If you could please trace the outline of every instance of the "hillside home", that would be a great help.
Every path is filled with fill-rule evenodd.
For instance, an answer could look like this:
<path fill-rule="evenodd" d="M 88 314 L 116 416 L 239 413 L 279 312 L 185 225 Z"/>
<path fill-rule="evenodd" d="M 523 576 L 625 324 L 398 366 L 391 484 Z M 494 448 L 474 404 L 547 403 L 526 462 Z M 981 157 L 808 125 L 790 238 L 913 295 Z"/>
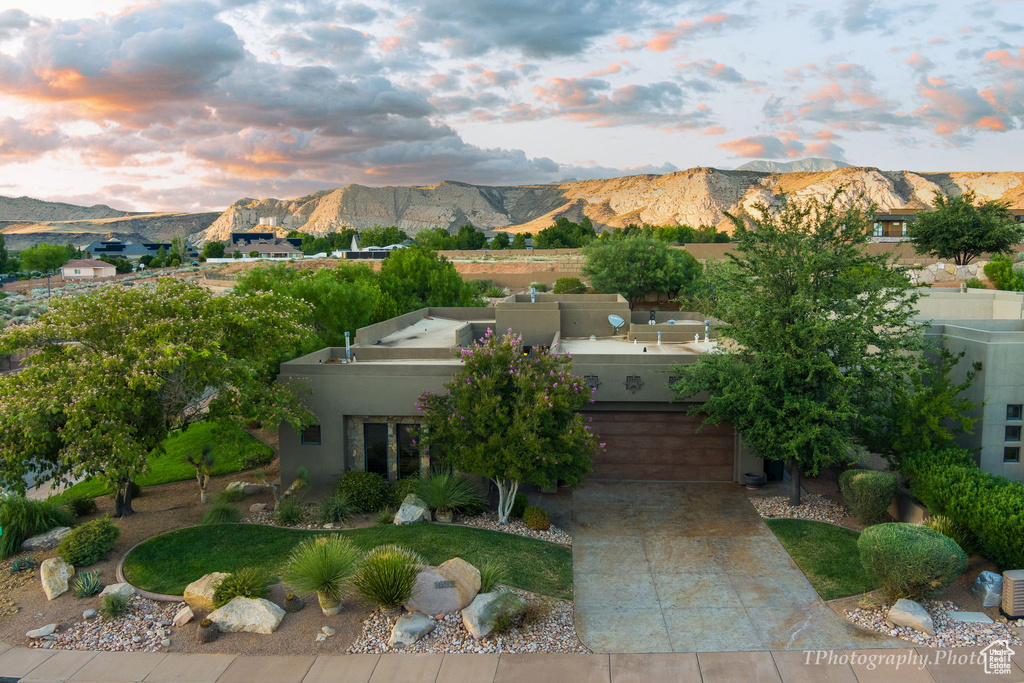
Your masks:
<path fill-rule="evenodd" d="M 901 241 L 907 238 L 908 229 L 911 222 L 915 220 L 917 214 L 921 209 L 904 208 L 876 212 L 873 217 L 872 237 L 875 242 L 890 242 Z M 1024 223 L 1024 208 L 1011 208 L 1010 212 L 1013 219 L 1016 223 Z"/>
<path fill-rule="evenodd" d="M 116 269 L 114 265 L 99 260 L 91 259 L 77 259 L 68 261 L 61 269 L 62 278 L 66 280 L 87 279 L 109 277 L 116 275 Z"/>

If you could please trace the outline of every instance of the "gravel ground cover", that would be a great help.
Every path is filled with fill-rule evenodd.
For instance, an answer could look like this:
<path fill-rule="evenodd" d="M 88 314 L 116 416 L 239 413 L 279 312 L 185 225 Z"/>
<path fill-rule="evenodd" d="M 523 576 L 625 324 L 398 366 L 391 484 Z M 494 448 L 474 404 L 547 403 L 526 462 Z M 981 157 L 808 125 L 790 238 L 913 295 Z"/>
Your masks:
<path fill-rule="evenodd" d="M 493 635 L 478 641 L 473 639 L 463 626 L 460 613 L 445 615 L 437 620 L 435 631 L 400 652 L 419 653 L 590 653 L 589 649 L 579 640 L 574 626 L 572 602 L 548 597 L 517 589 L 510 589 L 527 601 L 538 601 L 542 606 L 542 615 L 531 623 L 498 635 Z M 364 621 L 362 633 L 350 647 L 348 653 L 385 653 L 394 651 L 388 644 L 394 625 L 402 613 L 391 615 L 376 610 Z"/>
<path fill-rule="evenodd" d="M 156 602 L 136 596 L 131 596 L 127 613 L 113 620 L 106 620 L 101 617 L 88 620 L 79 620 L 64 628 L 60 628 L 51 636 L 30 642 L 29 647 L 36 648 L 76 650 L 129 651 L 155 652 L 165 648 L 161 642 L 171 637 L 171 620 L 184 603 L 176 602 Z"/>
<path fill-rule="evenodd" d="M 764 518 L 792 518 L 826 522 L 839 525 L 843 519 L 851 515 L 850 510 L 843 505 L 819 495 L 809 494 L 802 496 L 802 505 L 794 507 L 788 504 L 788 497 L 750 497 L 751 502 L 759 514 Z"/>
<path fill-rule="evenodd" d="M 503 525 L 499 523 L 497 514 L 491 513 L 486 513 L 477 516 L 469 517 L 461 516 L 456 519 L 457 523 L 473 527 L 514 534 L 568 546 L 572 546 L 572 537 L 566 532 L 552 525 L 547 531 L 537 531 L 526 525 L 522 520 L 514 519 L 510 520 L 508 524 Z"/>
<path fill-rule="evenodd" d="M 952 601 L 939 601 L 929 600 L 921 603 L 932 618 L 935 627 L 936 635 L 932 636 L 914 629 L 894 625 L 885 618 L 892 604 L 883 604 L 877 607 L 862 607 L 844 611 L 846 618 L 853 623 L 864 628 L 896 637 L 921 645 L 931 647 L 971 647 L 984 646 L 996 640 L 1007 640 L 1011 646 L 1018 646 L 1023 643 L 1008 623 L 996 622 L 986 624 L 957 622 L 950 618 L 949 611 L 964 611 Z M 1019 620 L 1016 625 L 1024 627 L 1024 620 Z"/>

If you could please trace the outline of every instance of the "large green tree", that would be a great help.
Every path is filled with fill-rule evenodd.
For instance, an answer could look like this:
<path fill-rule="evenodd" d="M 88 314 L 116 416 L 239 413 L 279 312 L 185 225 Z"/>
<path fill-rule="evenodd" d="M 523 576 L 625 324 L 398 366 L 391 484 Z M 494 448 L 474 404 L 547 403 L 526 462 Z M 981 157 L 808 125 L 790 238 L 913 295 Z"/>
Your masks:
<path fill-rule="evenodd" d="M 536 249 L 578 248 L 587 244 L 595 238 L 596 233 L 592 223 L 588 217 L 584 217 L 577 223 L 570 221 L 565 216 L 557 218 L 553 225 L 540 231 L 534 238 L 534 245 Z"/>
<path fill-rule="evenodd" d="M 386 246 L 402 243 L 409 238 L 406 233 L 395 226 L 385 226 L 375 225 L 374 227 L 364 230 L 359 233 L 359 243 L 361 248 L 372 246 Z"/>
<path fill-rule="evenodd" d="M 679 379 L 672 387 L 680 399 L 707 392 L 708 398 L 700 407 L 712 424 L 728 420 L 761 457 L 786 461 L 791 465 L 792 483 L 791 504 L 799 505 L 801 472 L 815 474 L 822 468 L 850 457 L 855 447 L 865 396 L 914 368 L 922 333 L 911 321 L 917 296 L 890 254 L 869 255 L 861 248 L 868 239 L 866 213 L 853 205 L 839 206 L 840 191 L 825 200 L 798 201 L 783 195 L 775 208 L 759 204 L 753 216 L 732 217 L 738 249 L 728 255 L 730 267 L 716 269 L 712 313 L 723 323 L 715 329 L 721 342 L 718 352 L 702 354 L 695 363 L 673 368 Z"/>
<path fill-rule="evenodd" d="M 171 431 L 205 419 L 277 423 L 284 420 L 299 428 L 314 419 L 292 388 L 274 382 L 280 360 L 294 354 L 312 330 L 301 322 L 309 316 L 308 307 L 300 301 L 268 293 L 213 295 L 204 287 L 168 278 L 151 287 L 106 287 L 93 294 L 55 299 L 35 324 L 16 326 L 0 333 L 0 354 L 27 349 L 34 350 L 20 373 L 0 375 L 0 486 L 23 491 L 27 473 L 52 477 L 61 482 L 92 476 L 108 482 L 114 490 L 118 517 L 132 512 L 130 483 L 148 470 L 147 455 L 161 445 Z"/>
<path fill-rule="evenodd" d="M 225 253 L 225 244 L 219 241 L 209 241 L 204 246 L 202 252 L 203 257 L 207 259 L 214 258 L 223 258 Z"/>
<path fill-rule="evenodd" d="M 486 476 L 496 484 L 499 493 L 498 520 L 506 524 L 520 483 L 531 483 L 545 488 L 562 481 L 575 486 L 590 469 L 590 459 L 601 446 L 584 418 L 578 411 L 590 400 L 591 390 L 584 380 L 571 372 L 572 362 L 568 356 L 537 349 L 524 356 L 521 338 L 510 333 L 498 337 L 489 331 L 470 348 L 461 350 L 462 367 L 446 385 L 444 394 L 423 393 L 417 406 L 424 415 L 419 437 L 431 458 L 460 470 Z"/>
<path fill-rule="evenodd" d="M 1012 246 L 1024 241 L 1024 225 L 1015 222 L 1006 202 L 988 201 L 977 204 L 975 193 L 967 192 L 957 196 L 948 196 L 936 191 L 933 202 L 934 210 L 919 212 L 906 233 L 918 252 L 944 259 L 953 259 L 957 265 L 966 265 L 982 253 L 1009 253 Z"/>
<path fill-rule="evenodd" d="M 670 248 L 668 244 L 642 235 L 630 235 L 620 239 L 596 240 L 584 247 L 583 252 L 587 260 L 581 272 L 599 292 L 620 294 L 628 301 L 630 309 L 646 295 L 652 293 L 667 293 L 675 295 L 692 283 L 700 270 L 700 264 L 686 250 Z"/>
<path fill-rule="evenodd" d="M 380 268 L 379 281 L 382 290 L 395 298 L 400 314 L 428 306 L 467 306 L 482 305 L 475 287 L 464 282 L 452 263 L 432 250 L 419 246 L 393 250 Z"/>
<path fill-rule="evenodd" d="M 70 260 L 75 253 L 66 246 L 42 243 L 26 249 L 21 252 L 21 260 L 22 268 L 29 271 L 54 271 L 58 269 Z"/>

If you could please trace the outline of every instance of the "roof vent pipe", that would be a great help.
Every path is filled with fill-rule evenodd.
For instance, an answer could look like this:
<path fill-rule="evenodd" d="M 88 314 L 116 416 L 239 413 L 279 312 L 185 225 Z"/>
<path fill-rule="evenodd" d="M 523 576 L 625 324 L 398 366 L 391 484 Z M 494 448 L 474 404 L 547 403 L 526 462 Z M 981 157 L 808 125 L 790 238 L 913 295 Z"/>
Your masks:
<path fill-rule="evenodd" d="M 536 289 L 537 288 L 531 287 L 530 290 L 530 299 L 531 303 L 535 303 Z"/>
<path fill-rule="evenodd" d="M 706 343 L 709 339 L 710 320 L 706 320 L 704 321 L 705 327 L 705 341 Z"/>
<path fill-rule="evenodd" d="M 350 338 L 350 332 L 346 331 L 345 334 L 346 358 L 347 359 L 351 359 Z"/>
<path fill-rule="evenodd" d="M 659 346 L 662 342 L 662 332 L 660 329 L 657 334 L 657 339 Z"/>

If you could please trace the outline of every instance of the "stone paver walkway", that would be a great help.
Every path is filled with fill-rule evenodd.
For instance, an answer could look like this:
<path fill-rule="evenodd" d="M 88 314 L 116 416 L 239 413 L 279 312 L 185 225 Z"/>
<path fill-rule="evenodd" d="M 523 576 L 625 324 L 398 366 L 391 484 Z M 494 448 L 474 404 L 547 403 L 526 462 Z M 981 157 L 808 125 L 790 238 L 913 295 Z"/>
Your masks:
<path fill-rule="evenodd" d="M 904 647 L 904 642 L 858 629 L 828 608 L 749 502 L 743 490 L 734 484 L 696 483 L 584 482 L 573 494 L 574 583 L 576 623 L 581 640 L 594 651 L 625 653 L 834 649 Z"/>
<path fill-rule="evenodd" d="M 11 648 L 0 643 L 0 680 L 4 683 L 399 683 L 660 683 L 672 681 L 710 683 L 805 683 L 809 681 L 931 683 L 1024 683 L 1024 658 L 1016 654 L 1006 675 L 986 675 L 977 649 L 938 652 L 925 649 L 838 651 L 820 655 L 796 651 L 641 654 L 560 655 L 439 655 L 404 654 L 321 656 L 259 656 L 156 654 L 55 651 Z"/>

